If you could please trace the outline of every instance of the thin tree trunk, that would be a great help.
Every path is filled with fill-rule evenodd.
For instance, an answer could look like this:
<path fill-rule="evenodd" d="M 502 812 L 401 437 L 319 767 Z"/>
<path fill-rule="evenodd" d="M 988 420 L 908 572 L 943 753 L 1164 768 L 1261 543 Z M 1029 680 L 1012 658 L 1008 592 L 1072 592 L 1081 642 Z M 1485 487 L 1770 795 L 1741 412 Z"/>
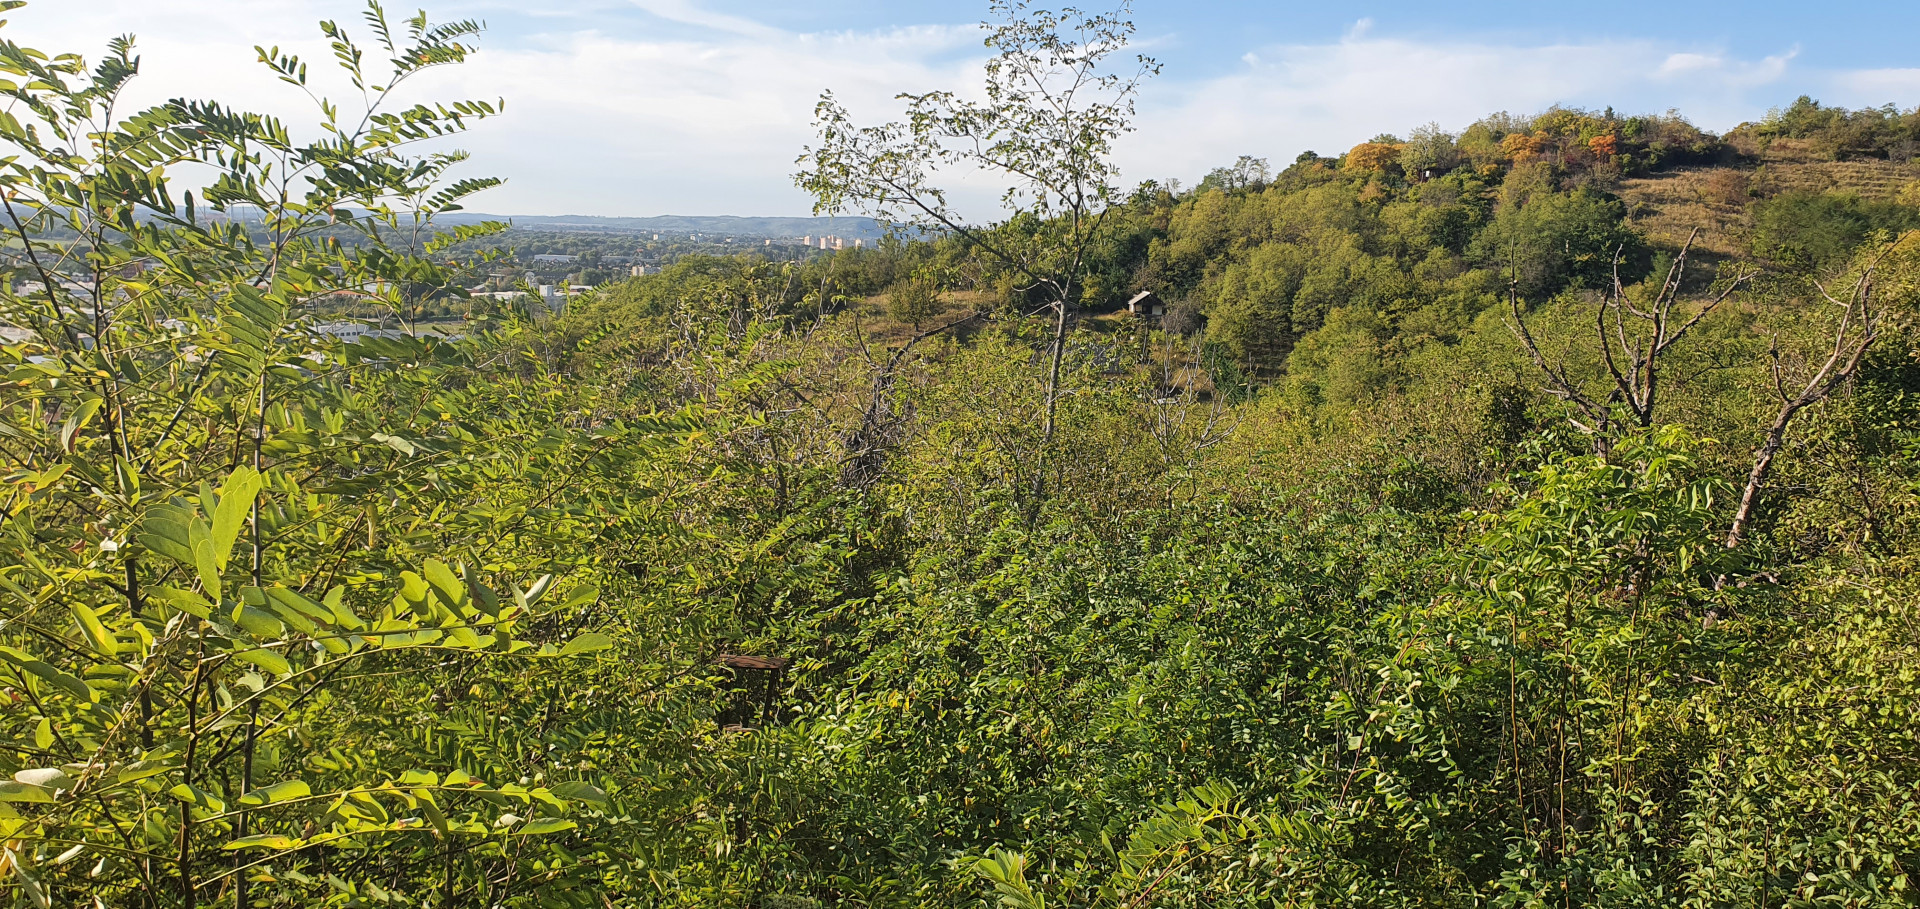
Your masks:
<path fill-rule="evenodd" d="M 182 767 L 182 781 L 190 787 L 194 780 L 194 769 L 201 731 L 198 726 L 197 702 L 205 669 L 205 640 L 203 636 L 196 652 L 194 666 L 187 692 L 187 744 Z M 197 890 L 193 878 L 192 858 L 193 802 L 183 800 L 180 804 L 180 816 L 177 847 L 178 881 L 182 905 L 187 909 L 193 909 L 197 904 Z"/>
<path fill-rule="evenodd" d="M 1036 503 L 1045 493 L 1046 476 L 1049 465 L 1052 443 L 1056 433 L 1056 416 L 1060 380 L 1067 326 L 1067 302 L 1063 295 L 1055 302 L 1056 318 L 1050 352 L 1050 359 L 1044 395 L 1044 408 L 1041 445 L 1035 476 L 1033 493 Z"/>
<path fill-rule="evenodd" d="M 1743 541 L 1750 525 L 1759 490 L 1770 470 L 1771 464 L 1783 446 L 1786 432 L 1799 407 L 1790 405 L 1781 410 L 1767 432 L 1764 443 L 1758 451 L 1725 541 L 1725 547 L 1731 549 L 1739 547 Z"/>
<path fill-rule="evenodd" d="M 1796 395 L 1788 396 L 1782 382 L 1777 340 L 1770 352 L 1773 362 L 1774 385 L 1782 405 L 1768 429 L 1762 446 L 1759 450 L 1725 541 L 1726 549 L 1738 548 L 1750 527 L 1759 489 L 1770 470 L 1771 464 L 1783 446 L 1786 432 L 1799 411 L 1827 398 L 1834 390 L 1852 381 L 1868 351 L 1878 338 L 1880 318 L 1872 308 L 1873 278 L 1879 263 L 1907 238 L 1920 232 L 1910 232 L 1883 250 L 1856 282 L 1844 304 L 1819 286 L 1820 293 L 1830 303 L 1844 307 L 1830 355 Z M 1852 333 L 1857 323 L 1860 333 L 1856 338 Z"/>
<path fill-rule="evenodd" d="M 262 585 L 263 551 L 260 523 L 261 500 L 265 492 L 263 487 L 256 491 L 250 504 L 249 527 L 251 540 L 250 575 L 252 585 L 257 588 Z M 241 792 L 245 794 L 252 789 L 257 730 L 258 694 L 249 702 L 247 724 L 244 741 Z M 264 372 L 260 380 L 252 452 L 252 467 L 257 474 L 263 465 L 264 411 L 267 398 L 267 378 Z M 244 871 L 245 859 L 236 853 L 234 878 L 235 892 L 234 909 L 250 909 L 250 884 Z M 244 805 L 237 816 L 235 830 L 237 838 L 245 838 L 251 831 L 249 815 Z"/>

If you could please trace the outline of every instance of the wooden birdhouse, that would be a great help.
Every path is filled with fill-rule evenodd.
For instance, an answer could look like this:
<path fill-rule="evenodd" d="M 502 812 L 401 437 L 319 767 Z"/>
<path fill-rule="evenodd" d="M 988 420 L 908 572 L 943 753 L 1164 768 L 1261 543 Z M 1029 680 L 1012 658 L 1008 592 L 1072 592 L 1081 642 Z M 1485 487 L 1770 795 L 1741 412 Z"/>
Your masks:
<path fill-rule="evenodd" d="M 733 682 L 730 699 L 717 718 L 722 732 L 747 731 L 771 725 L 777 720 L 779 708 L 778 698 L 789 661 L 779 657 L 765 657 L 731 654 L 721 654 L 716 661 L 731 674 Z"/>

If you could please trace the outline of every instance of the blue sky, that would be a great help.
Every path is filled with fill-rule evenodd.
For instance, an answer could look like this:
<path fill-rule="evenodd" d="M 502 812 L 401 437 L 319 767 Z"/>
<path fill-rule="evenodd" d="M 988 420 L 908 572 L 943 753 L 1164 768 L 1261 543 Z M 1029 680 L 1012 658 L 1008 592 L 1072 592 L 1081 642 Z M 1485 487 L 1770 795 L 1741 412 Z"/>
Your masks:
<path fill-rule="evenodd" d="M 1479 4 L 1183 2 L 1141 0 L 1134 10 L 1139 45 L 1166 65 L 1141 98 L 1140 127 L 1118 153 L 1127 180 L 1178 178 L 1188 182 L 1243 153 L 1287 162 L 1305 148 L 1332 154 L 1383 131 L 1402 133 L 1431 120 L 1454 130 L 1491 111 L 1533 112 L 1555 103 L 1656 112 L 1675 107 L 1703 127 L 1720 131 L 1807 92 L 1835 105 L 1920 104 L 1920 3 L 1484 3 Z M 434 19 L 477 17 L 490 24 L 476 63 L 421 83 L 423 97 L 505 97 L 509 114 L 462 139 L 475 156 L 470 172 L 505 176 L 510 183 L 475 202 L 479 210 L 525 214 L 804 214 L 811 202 L 789 182 L 794 158 L 809 139 L 812 100 L 831 87 L 866 121 L 889 116 L 894 92 L 978 85 L 980 3 L 855 1 L 798 3 L 721 0 L 428 0 Z M 208 95 L 297 118 L 299 99 L 254 69 L 252 45 L 276 44 L 322 58 L 312 23 L 321 18 L 355 20 L 360 6 L 350 0 L 39 0 L 10 16 L 9 37 L 32 47 L 94 53 L 110 34 L 139 34 L 145 69 L 139 99 Z M 961 194 L 992 217 L 977 186 Z"/>
<path fill-rule="evenodd" d="M 1849 68 L 1920 66 L 1915 40 L 1920 28 L 1920 5 L 1886 2 L 1783 3 L 1615 2 L 1596 4 L 1525 2 L 1480 2 L 1469 5 L 1403 2 L 1343 3 L 1140 2 L 1133 17 L 1143 36 L 1157 38 L 1167 61 L 1199 77 L 1230 66 L 1243 51 L 1268 45 L 1336 41 L 1360 19 L 1371 19 L 1380 31 L 1420 38 L 1507 41 L 1528 44 L 1577 43 L 1599 38 L 1664 40 L 1675 44 L 1759 59 L 1799 46 L 1808 65 Z M 707 8 L 797 31 L 869 29 L 901 24 L 964 23 L 981 19 L 983 3 L 849 0 L 831 3 L 738 2 L 705 4 Z M 632 4 L 579 5 L 588 17 L 627 7 L 614 15 L 643 28 L 663 24 Z"/>

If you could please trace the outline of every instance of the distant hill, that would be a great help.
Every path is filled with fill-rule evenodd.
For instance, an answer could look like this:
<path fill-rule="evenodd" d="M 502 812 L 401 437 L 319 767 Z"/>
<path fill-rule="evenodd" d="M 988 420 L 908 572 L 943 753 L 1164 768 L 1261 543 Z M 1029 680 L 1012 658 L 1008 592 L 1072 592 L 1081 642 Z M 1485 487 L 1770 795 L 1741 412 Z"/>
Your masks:
<path fill-rule="evenodd" d="M 835 236 L 850 240 L 861 239 L 873 240 L 884 236 L 885 230 L 877 220 L 864 217 L 783 217 L 687 216 L 675 215 L 639 217 L 511 215 L 461 211 L 435 217 L 436 223 L 447 225 L 471 224 L 487 221 L 507 221 L 520 230 L 595 233 L 695 233 L 737 237 L 784 238 Z M 256 224 L 260 213 L 250 206 L 241 205 L 230 208 L 218 217 Z"/>
<path fill-rule="evenodd" d="M 462 212 L 436 219 L 444 223 L 457 224 L 492 220 L 509 221 L 518 229 L 607 233 L 636 233 L 669 232 L 677 234 L 698 233 L 730 236 L 779 238 L 826 235 L 852 239 L 878 239 L 885 231 L 876 220 L 862 217 L 782 217 L 684 216 L 674 215 L 647 217 L 554 216 L 502 215 Z"/>

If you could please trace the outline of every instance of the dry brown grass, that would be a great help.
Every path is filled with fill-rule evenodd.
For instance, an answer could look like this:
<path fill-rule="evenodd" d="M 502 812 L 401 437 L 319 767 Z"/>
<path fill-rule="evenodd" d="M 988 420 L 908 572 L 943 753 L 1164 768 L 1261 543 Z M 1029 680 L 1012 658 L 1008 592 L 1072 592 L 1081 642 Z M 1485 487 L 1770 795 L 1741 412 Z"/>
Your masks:
<path fill-rule="evenodd" d="M 973 291 L 949 291 L 941 295 L 937 311 L 931 318 L 917 327 L 894 318 L 889 314 L 887 298 L 884 294 L 872 296 L 850 303 L 848 309 L 859 317 L 861 329 L 871 342 L 890 347 L 905 343 L 919 332 L 959 318 L 985 301 L 987 294 Z"/>
<path fill-rule="evenodd" d="M 884 294 L 867 297 L 849 304 L 848 311 L 857 314 L 862 331 L 874 342 L 886 345 L 897 345 L 913 337 L 917 332 L 961 317 L 971 310 L 992 305 L 988 293 L 976 291 L 948 291 L 941 295 L 939 308 L 936 314 L 918 327 L 897 320 L 888 313 L 887 298 Z M 1101 313 L 1078 313 L 1075 327 L 1103 334 L 1111 334 L 1133 325 L 1138 318 L 1123 310 Z"/>
<path fill-rule="evenodd" d="M 1878 160 L 1820 161 L 1806 141 L 1777 140 L 1758 152 L 1759 166 L 1688 168 L 1623 181 L 1618 188 L 1636 225 L 1659 245 L 1678 247 L 1696 227 L 1702 232 L 1696 247 L 1719 256 L 1741 255 L 1749 248 L 1747 207 L 1756 198 L 1792 191 L 1853 193 L 1871 199 L 1896 199 L 1920 178 L 1920 166 Z"/>
<path fill-rule="evenodd" d="M 1722 256 L 1738 255 L 1746 246 L 1745 205 L 1728 198 L 1724 181 L 1715 178 L 1726 169 L 1707 168 L 1673 171 L 1655 176 L 1623 180 L 1618 193 L 1628 204 L 1629 216 L 1637 227 L 1659 246 L 1677 247 L 1685 242 L 1690 232 L 1699 229 L 1696 248 Z"/>

